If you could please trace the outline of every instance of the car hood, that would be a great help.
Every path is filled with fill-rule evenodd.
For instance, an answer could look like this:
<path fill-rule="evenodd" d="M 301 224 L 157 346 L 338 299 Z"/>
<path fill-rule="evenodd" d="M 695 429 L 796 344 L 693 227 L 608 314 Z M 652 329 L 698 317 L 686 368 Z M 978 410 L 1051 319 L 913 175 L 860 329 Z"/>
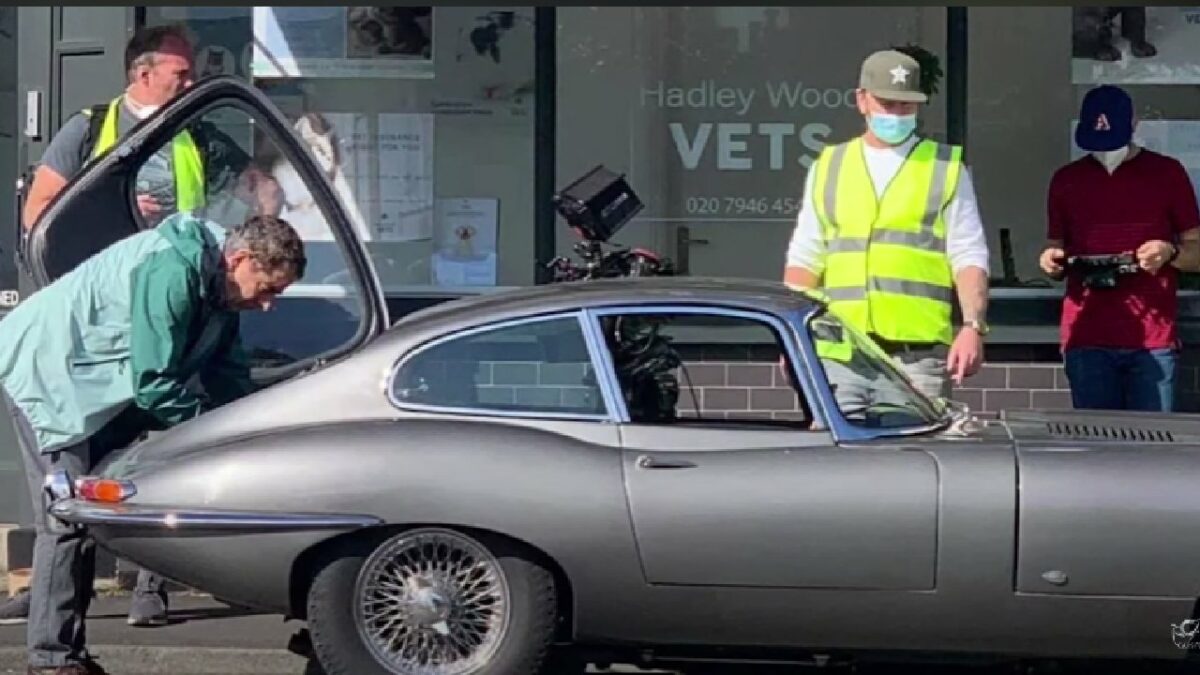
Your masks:
<path fill-rule="evenodd" d="M 999 421 L 1018 444 L 1107 443 L 1167 444 L 1200 444 L 1200 415 L 1190 414 L 1113 411 L 1022 411 L 1003 412 Z"/>

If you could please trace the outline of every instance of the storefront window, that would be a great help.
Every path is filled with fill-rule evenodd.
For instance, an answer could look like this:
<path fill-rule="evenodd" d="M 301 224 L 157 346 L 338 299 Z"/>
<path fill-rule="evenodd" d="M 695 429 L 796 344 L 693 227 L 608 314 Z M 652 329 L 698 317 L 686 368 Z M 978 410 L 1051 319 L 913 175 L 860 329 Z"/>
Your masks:
<path fill-rule="evenodd" d="M 1084 94 L 1098 84 L 1115 84 L 1127 90 L 1133 99 L 1140 124 L 1135 141 L 1183 162 L 1196 186 L 1200 186 L 1200 96 L 1195 85 L 1200 83 L 1200 64 L 1195 57 L 1200 38 L 1200 7 L 1017 7 L 997 8 L 980 7 L 970 9 L 969 50 L 968 153 L 976 172 L 976 185 L 993 255 L 993 285 L 1000 288 L 1043 288 L 1047 297 L 1060 295 L 1038 270 L 1038 256 L 1046 240 L 1046 193 L 1054 171 L 1083 154 L 1074 146 L 1073 129 Z M 1198 287 L 1193 278 L 1183 285 Z"/>
<path fill-rule="evenodd" d="M 324 171 L 372 255 L 378 273 L 389 295 L 460 294 L 533 283 L 534 164 L 533 121 L 534 36 L 532 7 L 252 7 L 189 8 L 146 7 L 146 24 L 181 23 L 193 34 L 198 75 L 233 74 L 251 79 L 287 116 Z M 291 166 L 279 166 L 275 176 L 286 192 L 281 215 L 302 232 L 316 270 L 338 267 L 340 256 Z M 338 286 L 333 273 L 295 290 L 312 294 L 314 285 Z M 270 157 L 255 158 L 270 165 Z"/>
<path fill-rule="evenodd" d="M 862 60 L 874 50 L 914 44 L 930 53 L 945 71 L 945 8 L 721 7 L 563 7 L 558 9 L 557 185 L 566 185 L 599 163 L 624 174 L 647 207 L 614 238 L 621 243 L 650 247 L 669 257 L 687 274 L 780 279 L 807 169 L 826 143 L 841 142 L 862 132 L 854 95 Z M 945 140 L 945 98 L 937 95 L 922 112 L 922 133 Z M 568 253 L 572 238 L 564 231 L 558 238 L 560 252 Z"/>

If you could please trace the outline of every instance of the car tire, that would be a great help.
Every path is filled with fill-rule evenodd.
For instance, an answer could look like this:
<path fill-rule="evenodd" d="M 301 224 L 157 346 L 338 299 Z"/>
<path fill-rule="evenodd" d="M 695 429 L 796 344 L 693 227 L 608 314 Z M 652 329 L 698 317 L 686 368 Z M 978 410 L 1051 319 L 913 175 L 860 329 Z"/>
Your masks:
<path fill-rule="evenodd" d="M 428 542 L 445 542 L 478 559 L 485 579 L 495 579 L 495 585 L 502 589 L 506 611 L 501 627 L 487 631 L 488 646 L 477 650 L 459 670 L 438 671 L 472 675 L 504 675 L 537 672 L 552 640 L 558 615 L 554 576 L 517 547 L 495 538 L 484 541 L 453 530 L 438 528 L 421 528 L 405 531 L 385 539 L 352 539 L 341 542 L 314 577 L 307 596 L 308 623 L 314 652 L 327 675 L 405 675 L 422 673 L 419 664 L 388 662 L 379 641 L 367 637 L 366 603 L 360 603 L 360 593 L 385 569 L 401 569 L 396 566 L 388 567 L 384 562 L 393 551 L 407 552 L 414 546 L 428 546 Z M 428 607 L 445 606 L 434 601 Z M 414 617 L 411 604 L 406 611 Z M 428 632 L 431 628 L 412 629 Z"/>

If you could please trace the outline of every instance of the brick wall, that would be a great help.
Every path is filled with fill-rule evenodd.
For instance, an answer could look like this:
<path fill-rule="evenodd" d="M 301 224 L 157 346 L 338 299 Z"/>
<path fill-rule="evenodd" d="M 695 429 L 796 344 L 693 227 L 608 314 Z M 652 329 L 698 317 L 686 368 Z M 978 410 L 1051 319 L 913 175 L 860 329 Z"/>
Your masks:
<path fill-rule="evenodd" d="M 699 414 L 707 417 L 761 419 L 798 419 L 801 415 L 800 401 L 777 366 L 778 354 L 771 348 L 727 346 L 688 346 L 680 348 L 691 384 L 681 378 L 681 395 L 678 408 L 683 416 Z M 1021 360 L 989 360 L 978 373 L 953 391 L 953 397 L 983 416 L 993 416 L 1003 410 L 1030 409 L 1071 409 L 1071 397 L 1061 362 L 1047 359 L 1046 354 L 1021 353 L 1013 349 L 997 349 L 998 356 Z M 580 386 L 589 367 L 581 363 L 542 364 L 521 362 L 498 362 L 481 366 L 474 380 L 483 403 L 561 404 L 578 407 L 589 389 Z M 1177 373 L 1177 411 L 1200 412 L 1200 354 L 1185 353 Z"/>
<path fill-rule="evenodd" d="M 723 346 L 684 350 L 689 372 L 703 410 L 718 411 L 728 416 L 788 416 L 796 410 L 787 383 L 776 367 L 777 356 L 758 347 L 741 348 Z M 991 417 L 1003 410 L 1032 409 L 1072 409 L 1071 399 L 1066 377 L 1055 349 L 1004 345 L 990 350 L 988 360 L 978 373 L 953 390 L 952 398 L 966 403 L 973 411 Z M 1176 409 L 1181 412 L 1200 412 L 1200 353 L 1185 350 L 1176 374 Z"/>

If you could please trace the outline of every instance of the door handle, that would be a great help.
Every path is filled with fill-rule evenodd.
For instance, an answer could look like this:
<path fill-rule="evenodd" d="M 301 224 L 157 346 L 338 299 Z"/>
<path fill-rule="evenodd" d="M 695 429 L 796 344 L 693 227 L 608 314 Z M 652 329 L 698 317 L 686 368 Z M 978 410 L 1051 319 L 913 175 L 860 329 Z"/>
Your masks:
<path fill-rule="evenodd" d="M 641 455 L 637 461 L 637 467 L 644 469 L 677 469 L 696 468 L 696 464 L 686 460 L 670 459 L 664 460 L 645 455 Z"/>
<path fill-rule="evenodd" d="M 690 266 L 690 246 L 694 244 L 707 244 L 710 242 L 706 239 L 693 239 L 690 235 L 690 228 L 684 224 L 676 228 L 676 254 L 675 263 L 676 269 L 679 275 L 688 275 Z"/>

